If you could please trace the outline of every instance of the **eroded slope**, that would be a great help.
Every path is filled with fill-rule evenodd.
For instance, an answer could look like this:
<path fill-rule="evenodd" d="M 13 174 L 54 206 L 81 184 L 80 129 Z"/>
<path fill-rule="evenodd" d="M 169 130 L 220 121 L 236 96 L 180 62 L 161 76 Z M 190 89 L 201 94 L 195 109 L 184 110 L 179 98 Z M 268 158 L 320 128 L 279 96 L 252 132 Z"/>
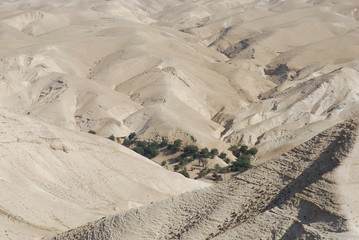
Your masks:
<path fill-rule="evenodd" d="M 170 172 L 147 159 L 110 140 L 88 134 L 66 130 L 26 117 L 8 112 L 0 108 L 0 154 L 0 239 L 35 239 L 84 224 L 100 217 L 143 205 L 204 186 L 208 184 L 187 179 L 181 175 Z"/>
<path fill-rule="evenodd" d="M 351 191 L 358 191 L 358 179 L 355 175 L 355 171 L 358 167 L 357 145 L 359 140 L 357 135 L 358 129 L 358 120 L 340 124 L 322 133 L 289 152 L 241 175 L 227 182 L 203 189 L 184 194 L 177 197 L 140 208 L 131 210 L 125 213 L 104 218 L 79 228 L 54 237 L 53 240 L 72 239 L 104 240 L 111 239 L 262 239 L 354 239 L 359 237 L 358 202 L 353 194 L 345 190 L 344 186 L 351 185 Z"/>

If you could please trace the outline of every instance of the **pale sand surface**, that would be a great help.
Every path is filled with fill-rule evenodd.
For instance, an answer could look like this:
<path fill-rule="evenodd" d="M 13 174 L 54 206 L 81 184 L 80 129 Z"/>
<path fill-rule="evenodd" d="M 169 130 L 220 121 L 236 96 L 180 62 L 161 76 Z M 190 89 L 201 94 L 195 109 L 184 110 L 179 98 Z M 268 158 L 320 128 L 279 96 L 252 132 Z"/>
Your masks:
<path fill-rule="evenodd" d="M 142 239 L 272 239 L 290 240 L 295 239 L 329 239 L 338 240 L 359 238 L 359 213 L 357 193 L 359 183 L 356 172 L 359 157 L 356 149 L 359 141 L 358 120 L 337 125 L 319 134 L 315 137 L 290 151 L 254 169 L 250 170 L 227 182 L 191 192 L 147 206 L 131 210 L 119 215 L 113 215 L 73 230 L 51 238 L 53 240 L 87 239 L 89 240 Z"/>
<path fill-rule="evenodd" d="M 210 185 L 203 182 L 188 179 L 179 174 L 168 171 L 147 159 L 110 140 L 85 133 L 75 132 L 50 125 L 28 117 L 15 114 L 0 109 L 0 151 L 1 155 L 0 166 L 0 239 L 36 239 L 76 227 L 90 221 L 95 220 L 107 215 L 116 213 L 163 199 L 188 191 Z"/>
<path fill-rule="evenodd" d="M 212 0 L 115 0 L 111 1 L 93 0 L 1 0 L 0 5 L 0 95 L 2 139 L 0 153 L 0 237 L 12 239 L 36 238 L 75 227 L 102 216 L 161 199 L 206 185 L 169 172 L 150 161 L 104 138 L 81 133 L 94 130 L 101 136 L 125 136 L 135 131 L 139 138 L 160 140 L 163 135 L 171 140 L 180 138 L 186 143 L 225 150 L 232 144 L 256 145 L 259 151 L 255 165 L 266 164 L 337 124 L 359 116 L 359 8 L 357 0 Z M 330 191 L 347 206 L 340 205 L 349 228 L 332 228 L 336 231 L 356 231 L 357 202 L 350 192 L 357 192 L 356 178 L 351 171 L 356 168 L 355 160 L 342 161 L 336 172 L 337 191 Z M 293 224 L 282 228 L 300 232 L 303 227 Z M 257 218 L 271 218 L 273 214 L 266 212 Z M 315 225 L 313 231 L 326 231 Z M 254 227 L 248 221 L 248 229 Z M 298 214 L 288 211 L 289 216 Z M 203 236 L 209 232 L 203 229 Z M 264 193 L 259 198 L 267 198 Z"/>
<path fill-rule="evenodd" d="M 154 139 L 164 136 L 174 139 L 178 138 L 204 146 L 225 149 L 231 144 L 241 143 L 259 146 L 259 156 L 265 160 L 284 152 L 311 138 L 324 129 L 357 115 L 358 85 L 358 6 L 355 0 L 337 1 L 253 1 L 189 1 L 62 1 L 21 0 L 0 2 L 0 57 L 1 65 L 0 104 L 10 110 L 29 115 L 65 128 L 87 131 L 93 129 L 103 136 L 124 136 L 135 130 L 141 138 Z"/>

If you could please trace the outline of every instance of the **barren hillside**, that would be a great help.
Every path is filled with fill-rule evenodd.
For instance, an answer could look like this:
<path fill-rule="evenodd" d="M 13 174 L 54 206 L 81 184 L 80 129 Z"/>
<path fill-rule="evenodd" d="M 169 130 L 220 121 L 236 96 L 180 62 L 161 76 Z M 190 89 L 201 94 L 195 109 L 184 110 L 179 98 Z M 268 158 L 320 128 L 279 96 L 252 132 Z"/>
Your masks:
<path fill-rule="evenodd" d="M 0 239 L 37 239 L 70 229 L 110 214 L 116 213 L 170 197 L 184 192 L 209 185 L 208 184 L 187 179 L 179 174 L 170 172 L 149 160 L 107 139 L 100 138 L 86 133 L 81 133 L 62 129 L 27 117 L 11 113 L 0 109 L 0 130 L 1 134 L 0 143 Z"/>
<path fill-rule="evenodd" d="M 227 143 L 258 145 L 261 156 L 267 159 L 286 151 L 312 137 L 323 130 L 357 114 L 358 84 L 358 17 L 356 0 L 340 1 L 264 1 L 260 0 L 242 1 L 130 1 L 43 1 L 27 0 L 23 1 L 1 1 L 0 6 L 0 42 L 1 105 L 14 111 L 32 116 L 65 128 L 87 131 L 91 129 L 104 136 L 124 136 L 134 131 L 143 138 L 155 139 L 165 135 L 171 139 L 179 138 L 202 146 L 228 148 Z"/>
<path fill-rule="evenodd" d="M 280 239 L 288 240 L 297 239 L 359 239 L 359 203 L 356 192 L 358 188 L 358 143 L 358 121 L 349 121 L 343 124 L 338 125 L 320 134 L 296 148 L 261 166 L 242 174 L 228 182 L 192 192 L 167 200 L 129 211 L 119 215 L 110 216 L 55 237 L 51 240 L 63 240 L 82 239 L 86 240 L 143 239 Z"/>
<path fill-rule="evenodd" d="M 190 180 L 169 171 L 124 147 L 107 139 L 108 136 L 123 137 L 135 132 L 138 139 L 152 141 L 181 139 L 184 144 L 193 144 L 201 148 L 217 148 L 235 159 L 227 149 L 232 145 L 245 144 L 260 150 L 251 163 L 256 167 L 228 182 L 102 219 L 56 238 L 63 239 L 249 239 L 253 236 L 271 239 L 358 239 L 358 202 L 353 194 L 359 190 L 354 172 L 357 168 L 357 121 L 359 114 L 359 0 L 185 0 L 0 0 L 0 239 L 37 239 L 50 236 L 100 218 L 209 185 L 202 182 Z M 208 164 L 228 165 L 218 158 Z M 160 155 L 157 162 L 172 160 Z M 89 130 L 95 131 L 97 136 L 87 134 Z"/>

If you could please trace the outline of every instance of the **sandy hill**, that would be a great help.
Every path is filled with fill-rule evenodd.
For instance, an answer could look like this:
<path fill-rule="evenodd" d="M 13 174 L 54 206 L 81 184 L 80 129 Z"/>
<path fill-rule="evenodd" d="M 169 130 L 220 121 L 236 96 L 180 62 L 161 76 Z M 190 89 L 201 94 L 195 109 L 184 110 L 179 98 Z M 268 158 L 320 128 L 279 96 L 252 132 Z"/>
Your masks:
<path fill-rule="evenodd" d="M 142 138 L 155 139 L 165 135 L 171 139 L 180 138 L 187 142 L 194 142 L 198 145 L 226 149 L 231 144 L 243 143 L 258 146 L 262 157 L 266 159 L 286 151 L 309 139 L 323 130 L 357 114 L 358 78 L 358 8 L 356 0 L 316 1 L 303 0 L 293 1 L 267 1 L 261 0 L 227 1 L 143 1 L 50 1 L 27 0 L 23 1 L 0 1 L 0 61 L 1 91 L 0 104 L 14 111 L 29 115 L 65 128 L 87 131 L 91 129 L 104 136 L 124 136 L 134 131 Z"/>
<path fill-rule="evenodd" d="M 257 168 L 250 170 L 227 182 L 191 192 L 147 206 L 131 210 L 122 214 L 104 218 L 97 221 L 57 236 L 50 239 L 59 240 L 84 239 L 88 240 L 141 239 L 279 239 L 287 240 L 298 239 L 359 239 L 359 203 L 356 192 L 358 188 L 359 179 L 356 173 L 359 169 L 358 159 L 359 155 L 358 120 L 337 125 L 290 151 Z"/>
<path fill-rule="evenodd" d="M 89 134 L 66 130 L 35 120 L 31 118 L 10 113 L 0 109 L 0 130 L 1 134 L 0 145 L 0 239 L 36 239 L 73 228 L 104 216 L 126 210 L 160 200 L 188 191 L 209 185 L 208 184 L 188 179 L 179 174 L 170 172 L 149 160 L 109 140 Z"/>
<path fill-rule="evenodd" d="M 93 129 L 101 136 L 125 136 L 134 131 L 140 139 L 180 138 L 185 143 L 193 143 L 202 147 L 226 149 L 232 144 L 247 144 L 258 148 L 257 168 L 227 183 L 108 218 L 69 233 L 75 237 L 87 235 L 91 239 L 132 238 L 190 238 L 191 234 L 199 238 L 250 238 L 259 221 L 264 237 L 277 239 L 314 238 L 357 238 L 357 203 L 350 194 L 358 190 L 355 177 L 350 171 L 355 168 L 355 151 L 348 152 L 356 145 L 351 124 L 336 125 L 359 117 L 359 8 L 357 0 L 130 0 L 1 0 L 0 5 L 0 113 L 2 134 L 0 154 L 0 238 L 21 239 L 34 238 L 69 229 L 109 214 L 169 197 L 204 185 L 171 173 L 107 139 L 85 133 Z"/>

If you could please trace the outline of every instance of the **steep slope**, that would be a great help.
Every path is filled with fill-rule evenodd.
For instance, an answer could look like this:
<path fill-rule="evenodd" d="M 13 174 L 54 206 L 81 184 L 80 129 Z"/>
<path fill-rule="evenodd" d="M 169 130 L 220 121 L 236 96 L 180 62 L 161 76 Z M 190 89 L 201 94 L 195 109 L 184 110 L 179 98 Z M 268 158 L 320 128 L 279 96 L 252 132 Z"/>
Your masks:
<path fill-rule="evenodd" d="M 0 155 L 0 239 L 37 239 L 44 236 L 76 227 L 89 221 L 95 220 L 103 216 L 119 212 L 146 204 L 201 187 L 209 184 L 190 180 L 179 174 L 170 172 L 147 159 L 107 139 L 89 134 L 66 130 L 23 116 L 11 113 L 0 108 Z"/>
<path fill-rule="evenodd" d="M 102 240 L 119 239 L 252 239 L 357 239 L 359 235 L 358 229 L 359 223 L 358 201 L 355 194 L 358 188 L 358 178 L 356 172 L 359 166 L 358 161 L 358 120 L 340 124 L 324 132 L 289 152 L 241 175 L 225 183 L 202 189 L 147 206 L 131 210 L 125 213 L 104 218 L 92 223 L 54 237 L 53 240 L 72 239 Z M 350 185 L 350 189 L 344 188 Z"/>

